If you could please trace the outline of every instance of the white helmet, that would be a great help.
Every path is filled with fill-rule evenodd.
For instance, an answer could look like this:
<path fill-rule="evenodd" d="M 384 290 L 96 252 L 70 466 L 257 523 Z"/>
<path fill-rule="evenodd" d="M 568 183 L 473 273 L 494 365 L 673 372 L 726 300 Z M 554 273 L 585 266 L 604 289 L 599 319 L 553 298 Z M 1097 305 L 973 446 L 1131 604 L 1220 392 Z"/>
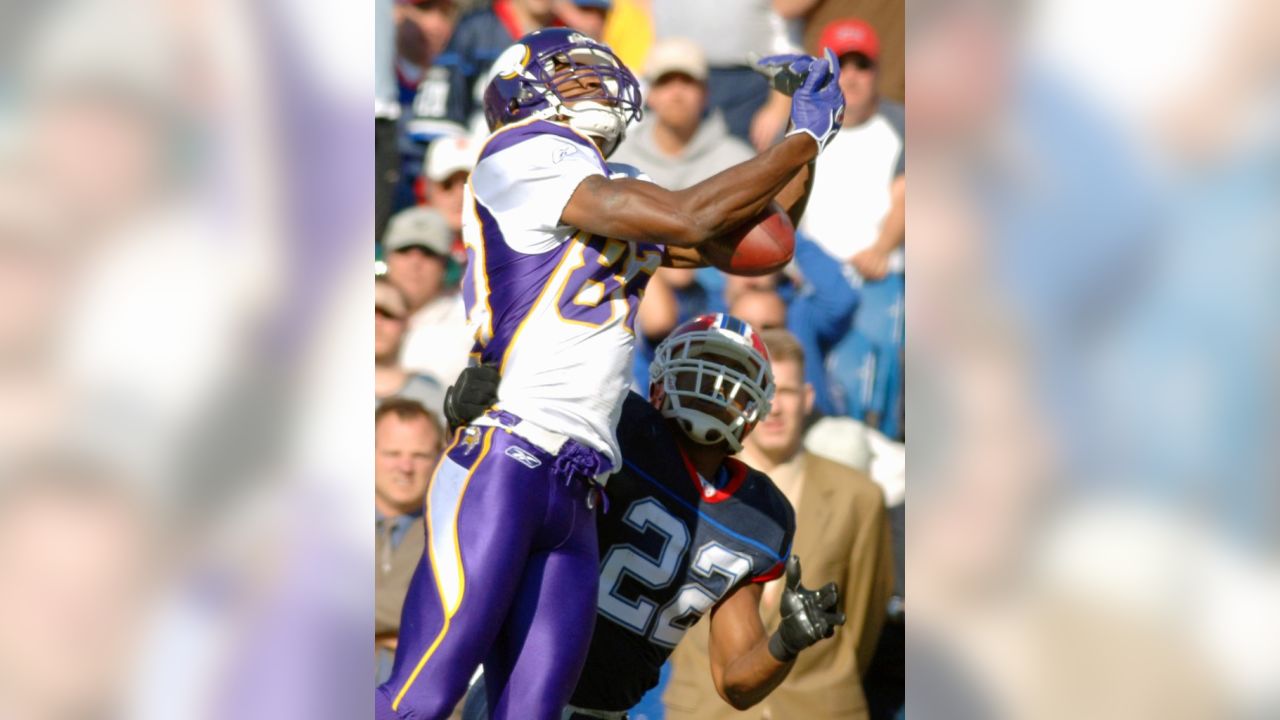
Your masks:
<path fill-rule="evenodd" d="M 701 315 L 682 324 L 659 345 L 650 368 L 650 398 L 663 416 L 677 421 L 688 437 L 701 444 L 713 444 L 724 440 L 735 454 L 742 449 L 742 441 L 760 419 L 768 415 L 774 394 L 774 383 L 767 351 L 762 341 L 746 322 L 723 313 Z"/>

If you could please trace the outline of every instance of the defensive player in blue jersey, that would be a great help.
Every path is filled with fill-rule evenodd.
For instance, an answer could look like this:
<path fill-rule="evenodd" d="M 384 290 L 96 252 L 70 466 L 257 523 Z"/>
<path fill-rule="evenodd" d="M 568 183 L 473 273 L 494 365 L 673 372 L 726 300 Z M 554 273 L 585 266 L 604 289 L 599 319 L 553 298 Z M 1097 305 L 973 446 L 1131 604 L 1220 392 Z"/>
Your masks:
<path fill-rule="evenodd" d="M 704 264 L 703 249 L 756 215 L 794 180 L 838 129 L 844 101 L 833 79 L 834 57 L 806 60 L 813 67 L 792 102 L 793 133 L 765 153 L 688 189 L 674 193 L 637 178 L 634 169 L 609 166 L 605 161 L 640 110 L 638 83 L 607 46 L 572 31 L 550 28 L 528 35 L 497 58 L 485 98 L 486 119 L 493 131 L 480 153 L 464 198 L 464 238 L 469 260 L 462 290 L 479 362 L 500 368 L 497 406 L 457 434 L 434 475 L 426 500 L 427 550 L 405 601 L 395 667 L 375 697 L 378 718 L 443 718 L 455 707 L 477 665 L 484 662 L 493 717 L 551 720 L 568 701 L 586 657 L 593 624 L 599 571 L 594 502 L 607 477 L 622 465 L 615 430 L 626 398 L 637 305 L 648 279 L 661 263 Z"/>
<path fill-rule="evenodd" d="M 760 701 L 785 679 L 798 652 L 826 637 L 844 620 L 834 583 L 812 592 L 801 587 L 798 557 L 785 563 L 787 578 L 780 609 L 784 615 L 777 631 L 767 635 L 758 610 L 764 583 L 784 573 L 784 559 L 787 559 L 794 533 L 794 516 L 789 502 L 766 476 L 731 458 L 758 420 L 768 415 L 775 389 L 765 346 L 746 322 L 722 314 L 701 315 L 678 327 L 659 347 L 651 367 L 650 397 L 648 401 L 635 393 L 628 395 L 617 433 L 623 455 L 623 468 L 608 481 L 609 509 L 597 521 L 602 559 L 596 625 L 587 662 L 563 719 L 619 718 L 658 682 L 660 669 L 687 629 L 710 610 L 712 677 L 720 694 L 738 710 Z M 464 408 L 454 396 L 453 415 L 477 413 L 495 398 L 482 376 L 486 368 L 466 370 L 456 387 L 471 386 Z M 483 702 L 478 690 L 470 694 L 465 717 L 480 717 L 485 714 L 473 705 Z"/>

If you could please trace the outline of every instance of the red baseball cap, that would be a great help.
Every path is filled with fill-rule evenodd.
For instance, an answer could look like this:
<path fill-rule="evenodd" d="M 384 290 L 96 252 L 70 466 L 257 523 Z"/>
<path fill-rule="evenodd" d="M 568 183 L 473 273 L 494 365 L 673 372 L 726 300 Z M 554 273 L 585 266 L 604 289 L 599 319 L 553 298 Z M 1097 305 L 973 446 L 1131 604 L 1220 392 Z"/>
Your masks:
<path fill-rule="evenodd" d="M 880 45 L 878 37 L 871 25 L 860 19 L 848 18 L 833 21 L 824 28 L 819 39 L 819 50 L 830 48 L 838 57 L 851 53 L 861 53 L 873 61 L 878 60 Z"/>

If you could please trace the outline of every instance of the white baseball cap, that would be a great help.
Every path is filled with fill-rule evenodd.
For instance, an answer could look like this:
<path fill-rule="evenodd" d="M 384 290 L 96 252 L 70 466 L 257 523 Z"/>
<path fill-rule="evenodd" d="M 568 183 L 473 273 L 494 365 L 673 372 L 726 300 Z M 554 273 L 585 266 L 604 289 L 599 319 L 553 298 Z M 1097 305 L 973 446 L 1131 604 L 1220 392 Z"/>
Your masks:
<path fill-rule="evenodd" d="M 470 172 L 476 161 L 476 144 L 469 136 L 443 136 L 431 141 L 425 154 L 424 172 L 427 177 L 436 182 L 442 182 L 457 172 Z"/>
<path fill-rule="evenodd" d="M 685 38 L 674 37 L 658 41 L 652 46 L 646 62 L 644 76 L 651 83 L 670 73 L 679 73 L 687 75 L 701 82 L 705 82 L 708 75 L 708 67 L 703 50 L 695 41 Z"/>

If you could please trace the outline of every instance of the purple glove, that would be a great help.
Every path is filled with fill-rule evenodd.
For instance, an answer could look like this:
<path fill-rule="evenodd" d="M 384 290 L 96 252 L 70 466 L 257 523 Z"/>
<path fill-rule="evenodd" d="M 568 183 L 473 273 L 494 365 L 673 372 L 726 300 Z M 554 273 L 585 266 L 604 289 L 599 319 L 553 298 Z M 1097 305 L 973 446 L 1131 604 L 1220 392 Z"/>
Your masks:
<path fill-rule="evenodd" d="M 787 136 L 803 132 L 811 136 L 818 143 L 820 151 L 826 147 L 840 130 L 845 106 L 843 95 L 838 83 L 839 63 L 834 53 L 828 48 L 823 59 L 810 58 L 804 82 L 794 94 L 791 111 L 792 130 L 788 131 Z M 804 61 L 798 60 L 791 63 L 792 67 Z"/>

